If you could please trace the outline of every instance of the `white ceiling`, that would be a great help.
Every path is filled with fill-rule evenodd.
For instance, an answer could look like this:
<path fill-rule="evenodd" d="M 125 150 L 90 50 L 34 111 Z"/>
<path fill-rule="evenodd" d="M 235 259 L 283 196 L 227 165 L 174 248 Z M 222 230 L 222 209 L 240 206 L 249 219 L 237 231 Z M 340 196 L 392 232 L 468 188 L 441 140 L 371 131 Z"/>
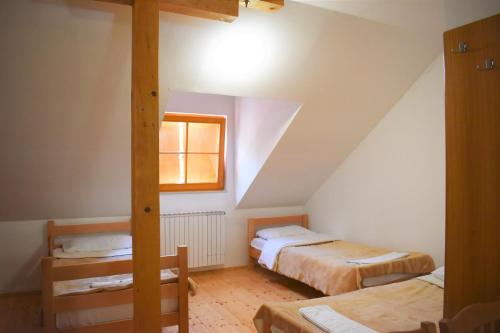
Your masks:
<path fill-rule="evenodd" d="M 284 81 L 277 78 L 273 81 L 287 88 L 286 95 L 303 103 L 303 107 L 282 137 L 238 205 L 242 208 L 284 206 L 304 204 L 315 191 L 399 99 L 427 66 L 441 52 L 442 14 L 433 15 L 433 22 L 420 23 L 426 28 L 418 29 L 419 20 L 424 19 L 427 11 L 435 10 L 441 13 L 441 1 L 422 0 L 420 8 L 414 0 L 386 1 L 304 1 L 300 2 L 325 6 L 332 10 L 326 10 L 296 2 L 289 2 L 279 15 L 285 16 L 292 27 L 286 34 L 293 40 L 294 52 L 281 54 L 289 72 L 289 79 Z M 305 51 L 307 55 L 297 63 L 291 62 L 292 57 Z M 411 13 L 417 16 L 410 20 Z M 281 16 L 273 16 L 274 21 Z M 269 75 L 264 82 L 271 80 Z"/>
<path fill-rule="evenodd" d="M 430 31 L 439 32 L 443 31 L 445 24 L 444 5 L 443 0 L 292 0 L 294 1 L 362 18 L 386 24 L 419 31 Z"/>

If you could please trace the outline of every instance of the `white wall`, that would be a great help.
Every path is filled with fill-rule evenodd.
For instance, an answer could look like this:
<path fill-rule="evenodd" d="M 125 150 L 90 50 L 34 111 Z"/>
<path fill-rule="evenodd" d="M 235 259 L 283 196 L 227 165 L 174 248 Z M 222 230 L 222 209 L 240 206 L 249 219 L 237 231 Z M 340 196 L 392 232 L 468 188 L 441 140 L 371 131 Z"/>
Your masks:
<path fill-rule="evenodd" d="M 235 210 L 235 152 L 237 132 L 235 124 L 235 99 L 241 99 L 230 96 L 184 92 L 171 92 L 166 103 L 165 112 L 213 114 L 227 116 L 226 165 L 225 189 L 221 191 L 172 193 L 166 192 L 160 194 L 160 205 L 161 213 L 168 213 L 221 210 L 226 212 L 226 238 L 226 266 L 236 266 L 245 265 L 247 261 L 246 226 L 246 220 L 250 217 L 285 215 L 292 214 L 301 214 L 305 211 L 302 206 L 261 209 Z M 278 106 L 277 110 L 280 115 L 289 112 L 291 106 L 297 106 L 297 103 L 267 101 L 268 106 Z M 276 127 L 267 127 L 262 133 L 264 137 L 273 136 Z M 250 102 L 266 104 L 266 102 L 248 98 Z M 249 148 L 241 146 L 237 149 Z M 269 112 L 272 110 L 264 109 Z"/>
<path fill-rule="evenodd" d="M 457 27 L 470 23 L 474 21 L 500 13 L 500 1 L 496 0 L 444 0 L 444 4 L 446 16 L 446 23 L 447 29 L 451 29 Z"/>
<path fill-rule="evenodd" d="M 442 56 L 439 56 L 369 134 L 308 201 L 306 209 L 310 216 L 311 229 L 330 233 L 339 238 L 402 250 L 411 250 L 429 252 L 438 264 L 443 264 L 444 248 L 445 205 L 445 151 L 444 110 L 444 73 Z"/>
<path fill-rule="evenodd" d="M 84 8 L 76 8 L 63 1 L 23 1 L 0 1 L 0 66 L 0 149 L 3 157 L 0 166 L 0 221 L 25 220 L 65 217 L 128 215 L 130 211 L 130 90 L 130 38 L 131 30 L 127 8 L 105 4 L 101 12 L 94 9 L 90 1 L 80 1 Z"/>
<path fill-rule="evenodd" d="M 5 268 L 0 272 L 0 293 L 11 292 L 15 292 L 40 289 L 40 259 L 48 254 L 46 228 L 46 220 L 27 220 L 25 221 L 5 221 L 0 223 L 0 242 L 1 246 L 0 259 L 0 265 Z M 116 217 L 92 218 L 70 219 L 58 219 L 56 223 L 61 224 L 92 223 L 96 221 L 110 222 L 127 220 L 130 217 L 118 216 Z"/>
<path fill-rule="evenodd" d="M 0 265 L 5 268 L 0 272 L 0 293 L 39 289 L 40 279 L 40 263 L 41 257 L 47 255 L 47 245 L 45 223 L 39 220 L 23 221 L 1 222 L 0 242 L 2 250 L 0 254 Z"/>
<path fill-rule="evenodd" d="M 266 99 L 261 99 L 249 97 L 237 97 L 235 101 L 236 139 L 236 157 L 235 162 L 236 170 L 236 202 L 239 203 L 261 168 L 286 130 L 300 108 L 300 103 Z"/>

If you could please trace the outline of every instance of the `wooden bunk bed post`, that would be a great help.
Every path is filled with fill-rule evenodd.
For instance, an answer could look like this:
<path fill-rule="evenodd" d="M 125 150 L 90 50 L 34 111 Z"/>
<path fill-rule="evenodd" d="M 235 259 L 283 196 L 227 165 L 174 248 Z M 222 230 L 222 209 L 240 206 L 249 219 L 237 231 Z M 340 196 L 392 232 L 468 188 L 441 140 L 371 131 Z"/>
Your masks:
<path fill-rule="evenodd" d="M 307 229 L 309 229 L 308 216 L 309 215 L 305 214 L 303 215 L 302 216 L 302 226 Z"/>
<path fill-rule="evenodd" d="M 255 230 L 255 220 L 251 218 L 251 219 L 248 220 L 247 227 L 247 234 L 248 254 L 249 252 L 248 261 L 248 268 L 254 268 L 255 264 L 254 259 L 251 254 L 252 251 L 251 242 L 254 237 L 256 231 Z"/>
<path fill-rule="evenodd" d="M 53 287 L 53 258 L 43 258 L 41 263 L 42 273 L 42 305 L 43 313 L 42 311 L 43 321 L 43 333 L 51 333 L 55 332 L 55 315 L 54 310 Z M 53 221 L 48 221 L 51 222 L 53 226 Z"/>
<path fill-rule="evenodd" d="M 178 275 L 179 295 L 179 306 L 178 304 L 179 312 L 179 333 L 189 333 L 188 296 L 188 251 L 187 246 L 178 246 L 178 253 L 179 271 Z"/>
<path fill-rule="evenodd" d="M 54 238 L 53 234 L 54 234 L 55 223 L 53 220 L 49 220 L 47 223 L 47 230 L 48 250 L 48 256 L 52 256 L 53 255 L 54 243 Z"/>
<path fill-rule="evenodd" d="M 133 4 L 132 29 L 132 148 L 131 156 L 132 164 L 132 213 L 134 304 L 134 332 L 139 333 L 160 333 L 161 298 L 160 289 L 160 258 L 159 193 L 159 146 L 158 56 L 159 42 L 159 0 L 135 0 Z"/>

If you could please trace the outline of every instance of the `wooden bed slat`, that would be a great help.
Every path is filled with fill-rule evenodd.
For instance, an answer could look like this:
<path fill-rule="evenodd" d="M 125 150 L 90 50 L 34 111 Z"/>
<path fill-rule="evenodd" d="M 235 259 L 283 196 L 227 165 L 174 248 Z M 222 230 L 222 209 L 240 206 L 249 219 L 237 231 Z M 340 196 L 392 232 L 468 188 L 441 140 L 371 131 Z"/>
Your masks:
<path fill-rule="evenodd" d="M 116 261 L 110 261 L 91 263 L 85 263 L 70 265 L 53 267 L 53 281 L 60 281 L 96 277 L 132 273 L 132 260 L 118 260 Z M 160 258 L 161 265 L 161 269 L 174 268 L 179 266 L 178 256 L 166 256 Z M 44 258 L 41 260 L 46 260 L 49 258 Z"/>
<path fill-rule="evenodd" d="M 63 225 L 57 225 L 52 221 L 48 221 L 48 227 L 47 231 L 49 238 L 50 236 L 54 237 L 68 235 L 85 234 L 102 233 L 126 232 L 130 233 L 131 229 L 131 225 L 130 221 L 126 221 L 105 223 L 85 224 Z"/>
<path fill-rule="evenodd" d="M 169 283 L 161 285 L 160 290 L 161 288 L 161 298 L 171 298 L 178 297 L 179 295 L 179 284 L 177 283 Z"/>
<path fill-rule="evenodd" d="M 179 312 L 173 312 L 169 313 L 166 313 L 161 315 L 161 325 L 162 327 L 166 327 L 176 325 L 180 324 L 179 323 L 178 319 L 179 315 Z M 188 331 L 183 331 L 186 332 Z"/>
<path fill-rule="evenodd" d="M 126 333 L 134 333 L 134 320 L 123 320 L 121 321 L 114 321 L 107 323 L 71 329 L 62 330 L 58 330 L 55 332 L 66 333 L 109 333 L 113 332 Z"/>
<path fill-rule="evenodd" d="M 56 313 L 68 311 L 72 311 L 117 305 L 131 303 L 132 301 L 132 288 L 114 291 L 109 291 L 101 293 L 94 293 L 77 295 L 61 296 L 54 297 L 54 310 Z"/>
<path fill-rule="evenodd" d="M 132 273 L 132 260 L 121 260 L 119 261 L 113 261 L 93 263 L 85 263 L 65 266 L 55 267 L 53 269 L 53 281 L 60 281 L 78 279 L 96 277 Z"/>
<path fill-rule="evenodd" d="M 160 257 L 160 265 L 161 269 L 173 268 L 177 268 L 179 265 L 179 260 L 178 256 L 162 256 L 164 257 Z"/>
<path fill-rule="evenodd" d="M 54 298 L 54 310 L 56 313 L 68 311 L 72 311 L 118 305 L 132 303 L 132 299 L 133 293 L 131 288 L 119 290 L 93 293 L 76 295 L 58 296 Z M 162 298 L 173 298 L 178 296 L 178 283 L 167 283 L 160 286 Z"/>
<path fill-rule="evenodd" d="M 56 330 L 56 332 L 61 333 L 108 333 L 112 332 L 127 333 L 134 333 L 134 329 L 133 320 L 124 320 L 122 321 L 115 321 L 107 323 L 96 325 L 78 328 L 62 330 Z M 161 315 L 161 323 L 162 327 L 172 326 L 178 324 L 178 320 L 179 312 L 172 312 L 170 313 L 166 313 Z"/>

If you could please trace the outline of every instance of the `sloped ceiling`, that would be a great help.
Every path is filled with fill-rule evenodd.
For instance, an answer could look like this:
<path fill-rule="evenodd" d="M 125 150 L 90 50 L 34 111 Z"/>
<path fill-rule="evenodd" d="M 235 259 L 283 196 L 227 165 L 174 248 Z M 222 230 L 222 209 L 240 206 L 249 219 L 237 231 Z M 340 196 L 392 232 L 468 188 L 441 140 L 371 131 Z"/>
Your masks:
<path fill-rule="evenodd" d="M 440 33 L 430 38 L 428 33 L 287 0 L 285 8 L 274 15 L 243 9 L 238 20 L 231 24 L 166 13 L 160 14 L 160 108 L 165 109 L 168 90 L 287 100 L 303 104 L 302 108 L 261 169 L 239 205 L 246 207 L 263 207 L 302 204 L 384 115 L 441 50 Z M 0 149 L 7 158 L 0 165 L 0 220 L 130 215 L 130 114 L 131 10 L 128 6 L 82 0 L 0 1 L 0 31 L 2 75 L 2 97 L 0 101 Z M 430 24 L 424 16 L 421 24 Z"/>
<path fill-rule="evenodd" d="M 328 176 L 364 137 L 399 98 L 439 52 L 441 47 L 442 18 L 440 14 L 429 18 L 425 15 L 431 7 L 442 14 L 442 3 L 425 1 L 420 9 L 414 1 L 321 1 L 331 9 L 339 9 L 350 14 L 363 14 L 363 18 L 342 14 L 333 10 L 324 11 L 327 18 L 322 24 L 315 43 L 310 46 L 309 57 L 302 62 L 304 86 L 307 91 L 304 97 L 302 110 L 296 117 L 248 190 L 238 207 L 252 207 L 298 205 L 303 204 Z M 371 17 L 379 11 L 371 11 L 375 5 L 383 2 L 385 9 L 393 15 L 386 17 Z M 429 22 L 426 29 L 419 29 L 417 24 L 403 24 L 412 13 L 418 16 L 410 21 L 426 22 L 430 19 L 440 22 Z"/>
<path fill-rule="evenodd" d="M 258 99 L 250 97 L 237 97 L 235 100 L 235 117 L 236 123 L 235 130 L 236 134 L 235 151 L 236 155 L 235 168 L 235 182 L 236 186 L 235 197 L 237 207 L 255 179 L 263 165 L 270 155 L 292 121 L 294 117 L 300 109 L 301 105 L 295 102 L 265 99 Z"/>
<path fill-rule="evenodd" d="M 421 32 L 429 32 L 432 34 L 439 33 L 434 38 L 440 38 L 439 32 L 445 27 L 445 7 L 444 0 L 348 0 L 292 0 L 294 1 L 317 7 L 342 13 L 393 26 Z"/>

